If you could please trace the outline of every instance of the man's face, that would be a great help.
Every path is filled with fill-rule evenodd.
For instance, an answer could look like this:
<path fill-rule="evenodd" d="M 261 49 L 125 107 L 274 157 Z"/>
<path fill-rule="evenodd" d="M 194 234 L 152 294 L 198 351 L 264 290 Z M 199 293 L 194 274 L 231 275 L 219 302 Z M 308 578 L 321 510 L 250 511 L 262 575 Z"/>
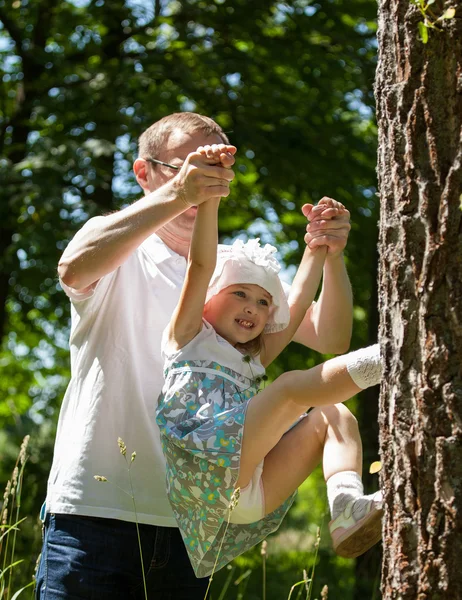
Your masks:
<path fill-rule="evenodd" d="M 181 167 L 186 158 L 191 152 L 195 152 L 199 146 L 201 146 L 224 143 L 219 135 L 212 135 L 208 136 L 200 132 L 194 133 L 185 133 L 180 130 L 176 130 L 170 135 L 166 144 L 155 158 L 162 161 L 176 166 Z M 191 207 L 164 226 L 170 232 L 183 238 L 191 236 L 197 209 L 196 207 Z M 170 180 L 177 175 L 178 171 L 162 165 L 148 163 L 148 167 L 147 179 L 150 192 L 157 190 Z"/>

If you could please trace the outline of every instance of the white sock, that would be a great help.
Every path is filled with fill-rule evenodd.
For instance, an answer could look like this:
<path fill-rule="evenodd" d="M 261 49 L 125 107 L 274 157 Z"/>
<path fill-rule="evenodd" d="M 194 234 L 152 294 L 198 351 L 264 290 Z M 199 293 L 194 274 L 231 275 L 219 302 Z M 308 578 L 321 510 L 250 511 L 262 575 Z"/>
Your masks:
<path fill-rule="evenodd" d="M 364 495 L 364 490 L 361 478 L 355 471 L 344 471 L 333 475 L 327 481 L 327 487 L 328 499 L 332 520 L 336 519 L 345 509 L 348 503 L 354 500 L 351 509 L 357 521 L 364 516 L 372 500 L 377 503 L 382 500 L 382 496 L 381 492 L 376 492 L 368 495 Z"/>
<path fill-rule="evenodd" d="M 328 501 L 332 519 L 335 519 L 345 509 L 348 502 L 354 498 L 362 496 L 364 493 L 363 483 L 359 474 L 353 471 L 342 471 L 331 476 L 327 481 L 327 489 Z"/>
<path fill-rule="evenodd" d="M 382 365 L 379 343 L 350 353 L 345 356 L 347 362 L 346 365 L 349 375 L 357 386 L 364 389 L 379 383 L 381 379 Z"/>

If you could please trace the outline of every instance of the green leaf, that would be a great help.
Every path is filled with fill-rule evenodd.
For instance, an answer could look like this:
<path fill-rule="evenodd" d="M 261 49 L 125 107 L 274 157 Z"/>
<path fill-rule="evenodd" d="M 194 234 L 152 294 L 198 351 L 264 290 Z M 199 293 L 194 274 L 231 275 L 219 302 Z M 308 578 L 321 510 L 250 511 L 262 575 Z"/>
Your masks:
<path fill-rule="evenodd" d="M 35 584 L 35 581 L 33 580 L 25 586 L 19 590 L 12 596 L 11 600 L 16 600 L 23 591 L 28 588 Z"/>
<path fill-rule="evenodd" d="M 421 40 L 425 45 L 428 41 L 428 31 L 427 27 L 423 22 L 419 22 L 419 30 L 421 38 Z"/>
<path fill-rule="evenodd" d="M 456 9 L 454 8 L 450 8 L 445 11 L 441 18 L 444 19 L 450 19 L 454 18 L 456 11 Z"/>
<path fill-rule="evenodd" d="M 3 525 L 2 524 L 1 529 L 5 529 L 7 530 L 0 535 L 0 542 L 1 542 L 3 538 L 7 536 L 12 531 L 20 531 L 18 525 L 27 519 L 27 516 L 26 516 L 16 523 L 12 525 Z"/>
<path fill-rule="evenodd" d="M 10 570 L 14 569 L 14 567 L 15 567 L 25 561 L 23 560 L 25 559 L 20 559 L 7 566 L 4 570 L 0 572 L 0 581 L 4 580 L 5 578 L 5 574 Z"/>

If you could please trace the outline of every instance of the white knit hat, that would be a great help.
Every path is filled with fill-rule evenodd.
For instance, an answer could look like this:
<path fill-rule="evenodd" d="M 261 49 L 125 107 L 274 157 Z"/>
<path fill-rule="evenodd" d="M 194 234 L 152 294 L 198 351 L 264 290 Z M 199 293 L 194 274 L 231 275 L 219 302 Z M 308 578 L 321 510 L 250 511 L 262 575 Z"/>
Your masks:
<path fill-rule="evenodd" d="M 266 290 L 272 297 L 272 305 L 268 321 L 264 329 L 264 333 L 272 333 L 280 331 L 286 328 L 290 321 L 290 313 L 287 299 L 278 275 L 281 267 L 274 255 L 276 248 L 268 244 L 261 248 L 258 237 L 245 243 L 240 238 L 231 245 L 218 245 L 217 252 L 217 264 L 210 282 L 206 298 L 206 302 L 222 290 L 232 285 L 239 284 L 255 284 Z"/>

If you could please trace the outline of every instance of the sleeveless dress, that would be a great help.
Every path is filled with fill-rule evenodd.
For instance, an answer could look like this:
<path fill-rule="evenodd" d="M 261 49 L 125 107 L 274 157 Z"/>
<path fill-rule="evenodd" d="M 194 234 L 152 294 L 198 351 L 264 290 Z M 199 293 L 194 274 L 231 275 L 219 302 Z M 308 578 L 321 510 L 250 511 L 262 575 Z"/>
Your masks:
<path fill-rule="evenodd" d="M 165 384 L 158 401 L 157 417 L 166 464 L 167 493 L 193 568 L 197 577 L 205 577 L 212 573 L 217 558 L 217 570 L 261 541 L 278 528 L 284 516 L 295 498 L 296 492 L 272 513 L 258 521 L 245 525 L 229 523 L 229 507 L 239 473 L 241 448 L 248 400 L 258 393 L 264 370 L 260 362 L 242 354 L 224 339 L 204 319 L 202 331 L 182 349 L 170 355 L 165 355 Z"/>

